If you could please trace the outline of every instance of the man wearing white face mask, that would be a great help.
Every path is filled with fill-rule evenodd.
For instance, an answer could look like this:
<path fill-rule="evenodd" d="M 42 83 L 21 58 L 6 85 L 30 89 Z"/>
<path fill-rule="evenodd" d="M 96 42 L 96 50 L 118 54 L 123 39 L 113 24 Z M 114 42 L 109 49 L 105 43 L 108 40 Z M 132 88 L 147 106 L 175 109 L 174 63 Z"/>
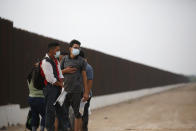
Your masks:
<path fill-rule="evenodd" d="M 56 59 L 59 57 L 60 53 L 60 47 L 58 43 L 54 42 L 55 43 L 50 43 L 48 46 L 48 51 L 45 57 L 41 62 L 40 65 L 41 69 L 41 73 L 44 79 L 45 79 L 44 82 L 45 86 L 43 90 L 43 91 L 45 98 L 46 109 L 45 124 L 47 131 L 54 131 L 54 128 L 55 112 L 59 120 L 62 124 L 64 129 L 66 128 L 64 122 L 65 124 L 65 119 L 66 119 L 64 115 L 63 109 L 59 104 L 53 105 L 53 104 L 56 100 L 60 94 L 63 87 L 63 77 L 59 61 Z"/>
<path fill-rule="evenodd" d="M 79 111 L 80 104 L 81 100 L 86 101 L 88 100 L 89 96 L 89 91 L 87 85 L 86 66 L 87 64 L 85 60 L 80 56 L 79 57 L 80 49 L 80 42 L 76 40 L 72 40 L 69 45 L 69 54 L 66 56 L 62 58 L 61 65 L 62 72 L 64 76 L 64 83 L 65 83 L 64 87 L 68 94 L 67 95 L 64 104 L 65 109 L 67 112 L 70 105 L 71 105 L 73 109 L 75 117 L 75 120 L 74 131 L 78 131 L 81 129 L 82 123 L 82 117 Z M 82 95 L 83 90 L 84 88 L 84 92 Z"/>

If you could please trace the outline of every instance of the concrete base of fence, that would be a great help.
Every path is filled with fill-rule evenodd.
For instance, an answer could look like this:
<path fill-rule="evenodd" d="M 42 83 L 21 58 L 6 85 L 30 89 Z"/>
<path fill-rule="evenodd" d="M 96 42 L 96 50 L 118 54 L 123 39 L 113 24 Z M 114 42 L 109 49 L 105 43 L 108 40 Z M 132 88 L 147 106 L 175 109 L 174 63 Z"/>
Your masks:
<path fill-rule="evenodd" d="M 158 87 L 150 88 L 127 92 L 118 93 L 114 94 L 106 95 L 101 96 L 93 97 L 91 101 L 91 109 L 95 109 L 100 108 L 114 104 L 115 104 L 133 99 L 139 98 L 144 96 L 151 95 L 157 93 L 158 93 L 171 89 L 183 86 L 184 84 L 175 84 L 177 85 L 173 85 Z M 23 108 L 21 109 L 19 105 L 15 104 L 14 105 L 10 105 L 0 106 L 0 127 L 5 126 L 20 124 L 25 124 L 26 119 L 29 108 Z"/>
<path fill-rule="evenodd" d="M 12 104 L 14 105 L 10 105 L 0 106 L 0 127 L 6 126 L 10 126 L 18 124 L 24 124 L 26 120 L 26 118 L 29 108 L 20 108 L 20 106 L 16 104 Z"/>
<path fill-rule="evenodd" d="M 170 85 L 164 86 L 151 88 L 138 90 L 126 92 L 119 93 L 108 95 L 106 95 L 94 97 L 91 100 L 91 109 L 95 109 L 104 107 L 110 105 L 115 104 L 126 101 L 133 99 L 139 98 L 145 96 L 150 95 L 161 92 L 171 89 L 183 86 L 184 85 L 186 84 L 183 83 L 181 84 Z"/>

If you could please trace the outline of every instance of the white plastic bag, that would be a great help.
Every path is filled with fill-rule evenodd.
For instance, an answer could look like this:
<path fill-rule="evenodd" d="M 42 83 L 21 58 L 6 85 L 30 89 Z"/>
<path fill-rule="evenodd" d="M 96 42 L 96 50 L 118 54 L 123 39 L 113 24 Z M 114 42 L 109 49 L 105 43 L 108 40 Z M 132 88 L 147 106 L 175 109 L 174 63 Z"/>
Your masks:
<path fill-rule="evenodd" d="M 79 111 L 82 116 L 84 112 L 85 103 L 86 105 L 87 101 L 83 102 L 83 98 L 80 103 L 80 106 Z"/>
<path fill-rule="evenodd" d="M 56 105 L 56 103 L 59 103 L 60 106 L 62 106 L 65 100 L 67 94 L 66 90 L 65 92 L 63 87 L 61 93 L 57 99 L 54 103 L 53 105 Z"/>

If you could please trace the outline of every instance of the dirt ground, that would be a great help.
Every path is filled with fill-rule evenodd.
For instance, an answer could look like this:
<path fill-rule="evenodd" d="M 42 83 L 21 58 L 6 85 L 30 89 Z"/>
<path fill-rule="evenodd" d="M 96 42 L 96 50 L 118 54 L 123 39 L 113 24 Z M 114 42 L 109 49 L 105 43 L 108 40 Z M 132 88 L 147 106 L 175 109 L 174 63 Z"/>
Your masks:
<path fill-rule="evenodd" d="M 187 84 L 186 86 L 175 89 L 170 90 L 162 93 L 144 97 L 139 99 L 133 100 L 115 105 L 109 106 L 104 108 L 98 109 L 92 111 L 92 115 L 90 116 L 89 127 L 89 131 L 196 131 L 196 83 L 192 84 Z M 24 126 L 21 126 L 15 127 L 10 127 L 7 131 L 24 131 Z"/>

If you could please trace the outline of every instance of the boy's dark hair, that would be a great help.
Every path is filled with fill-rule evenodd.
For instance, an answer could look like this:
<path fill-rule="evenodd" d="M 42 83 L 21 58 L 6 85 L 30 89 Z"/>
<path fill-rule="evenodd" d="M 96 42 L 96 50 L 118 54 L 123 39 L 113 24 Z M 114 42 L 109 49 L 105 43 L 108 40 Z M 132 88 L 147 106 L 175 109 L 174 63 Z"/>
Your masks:
<path fill-rule="evenodd" d="M 53 43 L 49 43 L 48 46 L 48 52 L 52 49 L 53 49 L 58 46 L 59 46 L 61 45 L 57 42 L 51 42 Z"/>
<path fill-rule="evenodd" d="M 61 55 L 66 56 L 64 55 L 68 55 L 68 53 L 64 51 L 61 51 L 60 54 Z"/>
<path fill-rule="evenodd" d="M 74 39 L 75 40 L 73 40 L 69 43 L 69 47 L 71 47 L 75 44 L 79 45 L 80 47 L 81 43 L 79 41 Z"/>
<path fill-rule="evenodd" d="M 86 59 L 87 57 L 84 52 L 84 51 L 81 50 L 79 56 L 80 56 Z"/>

